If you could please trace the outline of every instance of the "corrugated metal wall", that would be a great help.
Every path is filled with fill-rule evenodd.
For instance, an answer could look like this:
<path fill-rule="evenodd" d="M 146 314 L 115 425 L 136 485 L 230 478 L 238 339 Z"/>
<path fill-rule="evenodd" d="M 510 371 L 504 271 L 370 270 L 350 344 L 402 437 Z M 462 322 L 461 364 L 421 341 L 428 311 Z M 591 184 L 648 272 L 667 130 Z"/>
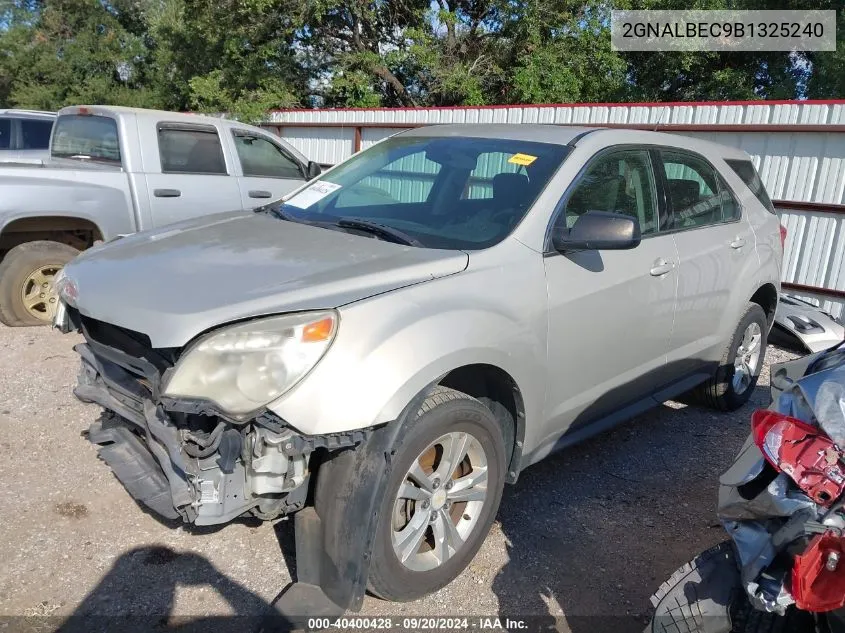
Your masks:
<path fill-rule="evenodd" d="M 390 124 L 487 123 L 548 123 L 578 125 L 633 124 L 659 124 L 734 125 L 845 124 L 845 100 L 822 102 L 769 102 L 674 104 L 576 104 L 485 107 L 427 108 L 390 108 L 334 110 L 285 110 L 272 112 L 268 122 L 279 123 L 341 124 L 345 125 L 386 123 Z"/>
<path fill-rule="evenodd" d="M 790 209 L 788 203 L 778 204 L 788 233 L 783 281 L 845 291 L 845 213 L 834 205 L 845 205 L 845 100 L 820 102 L 773 102 L 673 104 L 618 104 L 392 109 L 294 110 L 273 112 L 267 124 L 313 160 L 331 164 L 349 157 L 356 148 L 363 149 L 409 126 L 449 123 L 535 123 L 652 128 L 706 139 L 743 149 L 753 160 L 773 200 L 830 204 L 830 209 Z M 841 320 L 845 317 L 845 298 L 825 297 L 822 306 Z"/>

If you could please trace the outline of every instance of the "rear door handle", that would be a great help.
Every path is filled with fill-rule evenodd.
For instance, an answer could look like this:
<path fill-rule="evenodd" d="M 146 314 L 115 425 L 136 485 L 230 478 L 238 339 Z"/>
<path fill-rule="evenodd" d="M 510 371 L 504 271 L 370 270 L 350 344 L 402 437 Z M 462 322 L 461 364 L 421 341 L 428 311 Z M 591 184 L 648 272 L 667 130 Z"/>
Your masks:
<path fill-rule="evenodd" d="M 177 189 L 155 189 L 153 193 L 155 197 L 166 198 L 172 198 L 181 196 L 181 191 Z"/>
<path fill-rule="evenodd" d="M 729 243 L 730 247 L 734 249 L 738 249 L 743 247 L 746 243 L 745 239 L 741 237 L 737 237 L 732 241 Z"/>
<path fill-rule="evenodd" d="M 250 190 L 247 195 L 251 198 L 258 198 L 262 199 L 267 198 L 271 198 L 272 196 L 271 192 L 263 190 Z"/>
<path fill-rule="evenodd" d="M 669 262 L 662 258 L 655 261 L 653 266 L 650 270 L 650 274 L 653 276 L 661 276 L 666 274 L 672 271 L 675 267 L 675 262 Z"/>

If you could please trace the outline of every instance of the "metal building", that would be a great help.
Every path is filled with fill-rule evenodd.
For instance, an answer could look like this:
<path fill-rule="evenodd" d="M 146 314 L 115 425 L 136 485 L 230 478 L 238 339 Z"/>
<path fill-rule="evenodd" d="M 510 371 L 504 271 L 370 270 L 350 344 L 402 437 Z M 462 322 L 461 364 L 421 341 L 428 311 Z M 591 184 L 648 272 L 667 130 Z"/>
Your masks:
<path fill-rule="evenodd" d="M 841 321 L 845 318 L 845 100 L 819 101 L 776 101 L 620 104 L 559 104 L 516 106 L 475 106 L 444 108 L 390 108 L 326 110 L 281 110 L 273 112 L 265 126 L 277 132 L 311 159 L 325 163 L 335 163 L 399 131 L 422 125 L 449 123 L 535 123 L 648 129 L 699 137 L 743 149 L 751 155 L 788 231 L 784 267 L 784 288 L 795 294 L 815 300 Z"/>

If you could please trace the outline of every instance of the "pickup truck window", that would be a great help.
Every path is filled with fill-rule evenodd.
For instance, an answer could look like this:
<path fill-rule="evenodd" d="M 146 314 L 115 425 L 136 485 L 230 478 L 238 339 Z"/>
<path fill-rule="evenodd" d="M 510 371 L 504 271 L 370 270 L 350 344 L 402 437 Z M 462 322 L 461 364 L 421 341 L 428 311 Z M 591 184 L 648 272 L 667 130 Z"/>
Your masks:
<path fill-rule="evenodd" d="M 20 121 L 22 137 L 22 149 L 48 149 L 50 136 L 53 125 L 52 121 L 31 120 L 23 119 Z"/>
<path fill-rule="evenodd" d="M 160 126 L 158 132 L 159 145 L 162 173 L 177 173 L 227 175 L 227 171 L 222 148 L 218 134 L 213 128 L 205 129 L 182 128 Z"/>
<path fill-rule="evenodd" d="M 11 121 L 6 118 L 0 118 L 0 149 L 10 149 L 11 125 Z"/>
<path fill-rule="evenodd" d="M 259 136 L 239 131 L 233 131 L 234 140 L 244 176 L 259 177 L 284 178 L 301 180 L 303 175 L 299 164 L 284 154 L 280 148 L 269 140 Z"/>
<path fill-rule="evenodd" d="M 55 157 L 100 161 L 119 164 L 121 160 L 117 125 L 115 120 L 104 116 L 80 115 L 62 115 L 56 121 L 51 150 L 51 155 Z"/>

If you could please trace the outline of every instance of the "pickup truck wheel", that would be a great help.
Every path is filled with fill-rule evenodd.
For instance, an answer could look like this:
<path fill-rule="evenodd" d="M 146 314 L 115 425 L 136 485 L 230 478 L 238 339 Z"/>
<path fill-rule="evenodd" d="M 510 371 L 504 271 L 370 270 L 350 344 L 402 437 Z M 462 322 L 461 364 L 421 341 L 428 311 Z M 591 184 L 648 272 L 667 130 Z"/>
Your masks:
<path fill-rule="evenodd" d="M 713 377 L 701 385 L 694 394 L 696 400 L 712 408 L 723 411 L 733 411 L 745 404 L 752 395 L 763 364 L 767 343 L 767 334 L 768 327 L 766 315 L 762 308 L 757 303 L 749 303 L 733 335 L 724 352 L 723 357 Z"/>
<path fill-rule="evenodd" d="M 504 484 L 506 451 L 500 426 L 488 408 L 474 398 L 452 389 L 440 386 L 432 389 L 396 447 L 378 522 L 369 579 L 369 590 L 383 599 L 398 601 L 414 600 L 444 587 L 463 571 L 483 543 L 498 509 Z"/>
<path fill-rule="evenodd" d="M 60 270 L 80 252 L 76 249 L 61 243 L 49 241 L 35 241 L 21 244 L 10 250 L 0 263 L 0 322 L 8 326 L 24 326 L 49 324 L 55 312 L 58 302 L 53 286 L 53 279 Z"/>

